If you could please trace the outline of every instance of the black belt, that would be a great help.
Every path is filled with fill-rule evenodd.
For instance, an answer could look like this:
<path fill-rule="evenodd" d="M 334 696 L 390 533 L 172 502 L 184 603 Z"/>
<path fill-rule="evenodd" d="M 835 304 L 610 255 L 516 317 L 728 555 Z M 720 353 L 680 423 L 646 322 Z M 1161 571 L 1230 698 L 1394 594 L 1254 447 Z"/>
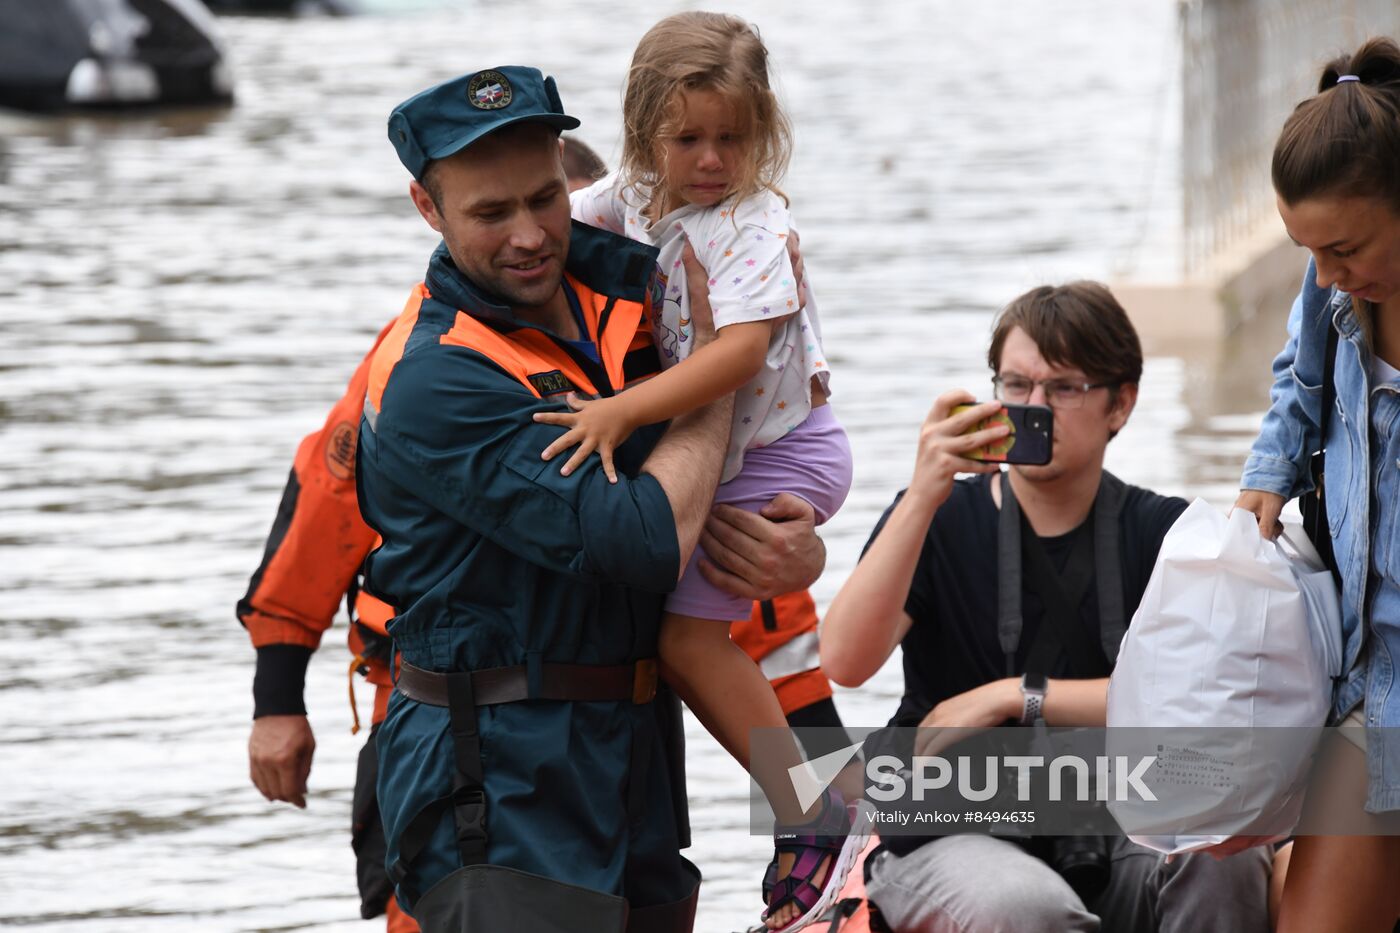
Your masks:
<path fill-rule="evenodd" d="M 574 701 L 629 701 L 636 704 L 649 703 L 655 696 L 657 684 L 657 659 L 649 658 L 622 665 L 594 665 L 543 663 L 539 665 L 538 686 L 532 694 L 527 665 L 474 670 L 470 678 L 474 705 L 480 706 L 510 703 L 531 699 Z M 413 700 L 435 706 L 449 707 L 448 674 L 431 672 L 402 661 L 395 687 L 398 691 Z"/>
<path fill-rule="evenodd" d="M 412 700 L 449 709 L 454 768 L 451 791 L 423 806 L 404 828 L 398 840 L 399 858 L 388 868 L 391 881 L 412 901 L 418 895 L 406 881 L 410 866 L 431 840 L 445 812 L 452 812 L 458 853 L 462 866 L 485 863 L 487 848 L 485 787 L 476 707 L 535 699 L 566 701 L 629 701 L 635 704 L 651 703 L 656 693 L 658 664 L 656 657 L 621 665 L 590 665 L 546 663 L 438 674 L 402 661 L 395 688 Z M 644 729 L 631 742 L 628 794 L 628 822 L 638 820 L 644 808 L 645 776 L 652 732 Z"/>

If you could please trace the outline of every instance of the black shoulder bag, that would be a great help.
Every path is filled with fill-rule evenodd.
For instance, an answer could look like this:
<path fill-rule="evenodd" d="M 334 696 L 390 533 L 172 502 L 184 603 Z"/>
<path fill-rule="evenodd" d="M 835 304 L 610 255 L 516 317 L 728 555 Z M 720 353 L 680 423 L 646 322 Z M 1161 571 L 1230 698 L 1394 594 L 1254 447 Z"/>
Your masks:
<path fill-rule="evenodd" d="M 1308 467 L 1314 488 L 1299 499 L 1304 529 L 1324 563 L 1331 572 L 1340 590 L 1342 582 L 1333 548 L 1324 493 L 1325 448 L 1328 426 L 1336 400 L 1334 377 L 1335 360 L 1339 341 L 1339 334 L 1334 324 L 1329 321 L 1324 363 L 1319 450 L 1312 455 Z"/>

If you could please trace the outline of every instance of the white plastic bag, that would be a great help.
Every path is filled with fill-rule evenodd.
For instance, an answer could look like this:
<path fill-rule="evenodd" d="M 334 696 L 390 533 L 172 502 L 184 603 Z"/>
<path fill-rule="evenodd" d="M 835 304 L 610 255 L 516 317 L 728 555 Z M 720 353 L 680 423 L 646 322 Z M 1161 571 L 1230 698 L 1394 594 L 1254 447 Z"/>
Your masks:
<path fill-rule="evenodd" d="M 1110 801 L 1109 809 L 1132 840 L 1163 852 L 1176 853 L 1213 846 L 1235 835 L 1259 835 L 1261 829 L 1295 825 L 1301 812 L 1302 792 L 1316 742 L 1330 708 L 1332 676 L 1341 674 L 1341 614 L 1335 583 L 1300 527 L 1290 523 L 1279 543 L 1261 537 L 1253 514 L 1238 508 L 1228 518 L 1198 498 L 1184 511 L 1164 539 L 1153 573 L 1123 643 L 1109 687 L 1107 714 L 1109 756 L 1158 756 L 1148 783 L 1168 791 L 1157 801 Z M 1164 748 L 1148 730 L 1117 727 L 1171 727 L 1178 730 Z"/>

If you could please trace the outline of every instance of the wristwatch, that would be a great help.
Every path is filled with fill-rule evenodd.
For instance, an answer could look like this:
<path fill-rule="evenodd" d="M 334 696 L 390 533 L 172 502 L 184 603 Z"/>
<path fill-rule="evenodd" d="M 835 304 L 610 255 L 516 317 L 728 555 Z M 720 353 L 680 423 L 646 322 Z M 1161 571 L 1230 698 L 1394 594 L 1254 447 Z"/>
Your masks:
<path fill-rule="evenodd" d="M 1029 726 L 1042 716 L 1048 681 L 1044 674 L 1027 672 L 1021 678 L 1020 688 L 1023 698 L 1023 708 L 1019 723 L 1024 726 Z"/>

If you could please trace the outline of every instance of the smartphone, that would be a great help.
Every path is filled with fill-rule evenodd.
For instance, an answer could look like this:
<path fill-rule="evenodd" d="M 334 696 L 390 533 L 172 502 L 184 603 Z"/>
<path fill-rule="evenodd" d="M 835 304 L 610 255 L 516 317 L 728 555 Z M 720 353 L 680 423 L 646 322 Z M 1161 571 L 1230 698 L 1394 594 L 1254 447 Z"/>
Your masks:
<path fill-rule="evenodd" d="M 1045 465 L 1051 460 L 1053 435 L 1053 413 L 1050 407 L 1042 405 L 1003 403 L 1003 411 L 976 424 L 965 433 L 971 433 L 1000 424 L 1010 425 L 1010 433 L 998 442 L 976 450 L 966 455 L 970 459 L 991 462 L 1026 465 Z M 955 406 L 951 415 L 974 407 L 973 403 Z"/>

